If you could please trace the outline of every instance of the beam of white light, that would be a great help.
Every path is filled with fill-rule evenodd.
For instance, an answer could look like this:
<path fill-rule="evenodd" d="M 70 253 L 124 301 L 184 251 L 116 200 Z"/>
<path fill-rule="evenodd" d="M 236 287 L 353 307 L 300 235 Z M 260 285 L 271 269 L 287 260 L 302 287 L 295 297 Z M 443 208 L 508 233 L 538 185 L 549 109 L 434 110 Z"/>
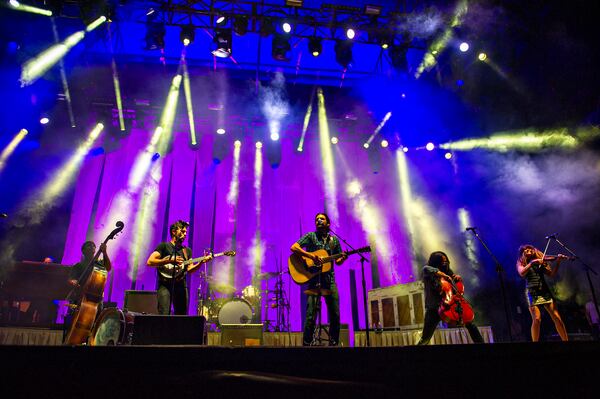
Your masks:
<path fill-rule="evenodd" d="M 53 16 L 52 11 L 36 7 L 23 4 L 15 0 L 11 0 L 10 2 L 9 0 L 9 5 L 14 9 L 20 11 L 32 13 L 47 16 Z"/>
<path fill-rule="evenodd" d="M 401 199 L 401 212 L 404 217 L 404 221 L 408 231 L 411 247 L 411 255 L 413 275 L 418 275 L 420 265 L 417 265 L 416 258 L 416 251 L 419 249 L 416 244 L 416 233 L 412 217 L 412 192 L 409 178 L 408 167 L 408 163 L 406 158 L 406 154 L 402 151 L 396 151 L 396 159 Z"/>
<path fill-rule="evenodd" d="M 367 141 L 366 144 L 370 145 L 374 139 L 380 131 L 385 125 L 392 115 L 392 113 L 388 112 L 384 117 Z M 367 148 L 369 147 L 364 147 Z"/>
<path fill-rule="evenodd" d="M 0 172 L 5 168 L 6 162 L 15 150 L 17 146 L 18 146 L 28 133 L 27 129 L 21 129 L 10 142 L 2 151 L 0 154 Z"/>
<path fill-rule="evenodd" d="M 254 184 L 256 208 L 255 212 L 256 218 L 256 230 L 254 239 L 252 252 L 253 260 L 250 271 L 253 276 L 260 273 L 261 266 L 264 253 L 264 244 L 261 239 L 261 225 L 260 221 L 261 215 L 262 186 L 263 166 L 263 156 L 262 147 L 256 147 L 255 150 L 254 173 Z"/>
<path fill-rule="evenodd" d="M 314 98 L 314 90 L 312 95 L 311 93 L 311 98 L 307 108 L 307 111 L 305 115 L 303 123 L 303 127 L 299 144 L 298 145 L 298 151 L 302 151 L 303 149 L 305 138 L 311 115 L 312 115 L 312 105 Z"/>
<path fill-rule="evenodd" d="M 227 202 L 229 206 L 229 221 L 234 223 L 234 217 L 238 202 L 239 192 L 239 170 L 241 147 L 241 141 L 240 144 L 234 146 L 234 155 L 232 173 L 229 189 L 227 196 Z"/>
<path fill-rule="evenodd" d="M 467 151 L 479 148 L 503 152 L 511 150 L 519 150 L 530 151 L 543 150 L 547 148 L 575 148 L 587 140 L 593 139 L 600 136 L 600 127 L 594 126 L 584 126 L 576 129 L 560 128 L 539 131 L 534 129 L 519 130 L 494 133 L 488 137 L 484 138 L 465 139 L 440 145 L 440 148 L 458 151 Z"/>
<path fill-rule="evenodd" d="M 191 87 L 189 74 L 188 69 L 187 62 L 184 58 L 182 62 L 183 73 L 183 77 L 184 91 L 187 111 L 190 131 L 190 143 L 193 147 L 197 145 L 197 138 L 195 129 L 195 125 L 193 109 Z"/>
<path fill-rule="evenodd" d="M 463 17 L 465 16 L 468 11 L 468 0 L 460 0 L 456 5 L 454 12 L 453 18 L 449 26 L 445 30 L 440 37 L 437 38 L 430 46 L 415 73 L 415 78 L 419 78 L 423 72 L 431 69 L 436 65 L 437 61 L 435 55 L 439 56 L 451 40 L 453 36 L 453 28 L 461 25 Z"/>
<path fill-rule="evenodd" d="M 63 90 L 65 98 L 67 105 L 67 109 L 69 116 L 71 127 L 76 127 L 74 115 L 72 106 L 72 102 L 64 65 L 62 57 L 59 61 L 59 68 Z M 55 43 L 59 43 L 59 36 L 54 17 L 51 21 Z"/>
<path fill-rule="evenodd" d="M 463 244 L 463 250 L 467 258 L 474 273 L 471 273 L 471 277 L 469 281 L 469 287 L 479 287 L 479 280 L 477 271 L 481 268 L 478 260 L 477 251 L 476 240 L 470 232 L 466 231 L 466 228 L 472 226 L 470 214 L 466 208 L 459 208 L 457 211 L 457 215 L 459 222 L 460 231 L 466 235 Z"/>
<path fill-rule="evenodd" d="M 67 52 L 77 44 L 85 37 L 86 33 L 90 32 L 101 24 L 106 21 L 106 17 L 100 17 L 84 30 L 76 32 L 66 38 L 63 42 L 52 46 L 35 57 L 29 60 L 23 65 L 20 80 L 22 87 L 30 85 L 45 73 L 67 54 Z"/>
<path fill-rule="evenodd" d="M 280 137 L 282 119 L 289 114 L 289 106 L 284 97 L 285 92 L 284 89 L 285 82 L 283 74 L 277 73 L 270 86 L 263 89 L 261 97 L 261 109 L 268 123 L 269 131 L 271 139 L 275 141 Z"/>
<path fill-rule="evenodd" d="M 327 114 L 325 106 L 325 101 L 322 89 L 320 87 L 317 91 L 318 104 L 319 136 L 323 173 L 325 177 L 325 196 L 326 208 L 331 217 L 336 221 L 338 217 L 337 198 L 337 191 L 335 177 L 335 168 L 331 144 L 330 133 L 327 118 Z"/>

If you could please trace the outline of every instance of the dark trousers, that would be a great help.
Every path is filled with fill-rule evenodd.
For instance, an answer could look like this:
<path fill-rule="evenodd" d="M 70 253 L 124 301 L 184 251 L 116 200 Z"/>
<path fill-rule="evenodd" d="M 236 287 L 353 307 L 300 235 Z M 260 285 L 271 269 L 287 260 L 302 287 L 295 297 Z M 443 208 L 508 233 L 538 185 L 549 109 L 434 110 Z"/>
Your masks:
<path fill-rule="evenodd" d="M 337 286 L 334 282 L 331 286 L 332 295 L 323 296 L 326 303 L 329 321 L 329 335 L 331 344 L 337 346 L 339 342 L 340 325 L 339 298 Z M 317 314 L 318 302 L 322 299 L 319 296 L 309 295 L 307 299 L 307 304 L 306 315 L 304 324 L 303 345 L 309 345 L 312 343 L 314 334 Z"/>
<path fill-rule="evenodd" d="M 171 314 L 170 310 L 171 295 L 172 297 L 172 303 L 175 316 L 176 315 L 188 315 L 189 299 L 185 280 L 177 281 L 173 284 L 172 281 L 166 281 L 160 280 L 157 292 L 158 309 L 158 313 L 162 315 L 167 315 Z"/>
<path fill-rule="evenodd" d="M 417 345 L 424 345 L 428 344 L 432 337 L 438 325 L 441 320 L 438 313 L 438 309 L 431 309 L 427 308 L 425 313 L 424 320 L 424 325 L 421 338 Z M 478 329 L 475 324 L 471 323 L 466 323 L 464 327 L 467 329 L 474 343 L 485 343 Z"/>

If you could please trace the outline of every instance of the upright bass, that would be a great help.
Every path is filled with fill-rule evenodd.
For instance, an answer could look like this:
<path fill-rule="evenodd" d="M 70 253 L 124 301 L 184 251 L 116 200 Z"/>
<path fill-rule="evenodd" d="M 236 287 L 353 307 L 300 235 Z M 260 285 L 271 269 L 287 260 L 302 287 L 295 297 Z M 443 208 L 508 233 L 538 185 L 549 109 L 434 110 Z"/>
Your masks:
<path fill-rule="evenodd" d="M 78 281 L 78 286 L 81 287 L 81 301 L 73 317 L 70 328 L 65 340 L 65 345 L 79 345 L 85 343 L 91 332 L 97 313 L 99 303 L 103 300 L 104 288 L 107 278 L 107 271 L 94 266 L 101 252 L 99 249 L 82 274 L 80 279 L 84 279 L 88 276 L 85 281 Z M 105 244 L 123 230 L 124 226 L 124 222 L 118 221 L 115 228 L 107 237 L 103 242 Z"/>

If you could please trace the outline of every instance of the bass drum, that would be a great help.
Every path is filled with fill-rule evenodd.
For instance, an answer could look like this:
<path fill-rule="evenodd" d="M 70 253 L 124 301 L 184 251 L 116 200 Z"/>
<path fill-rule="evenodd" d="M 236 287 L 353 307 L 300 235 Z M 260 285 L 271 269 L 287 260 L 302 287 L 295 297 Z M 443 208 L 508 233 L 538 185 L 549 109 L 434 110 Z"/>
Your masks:
<path fill-rule="evenodd" d="M 247 324 L 251 322 L 253 315 L 252 308 L 249 303 L 245 300 L 241 298 L 233 298 L 233 299 L 224 304 L 219 311 L 218 320 L 220 324 Z"/>
<path fill-rule="evenodd" d="M 102 311 L 95 323 L 89 339 L 89 345 L 96 346 L 104 346 L 127 345 L 131 345 L 135 316 L 140 313 L 124 311 L 117 308 L 107 308 Z"/>

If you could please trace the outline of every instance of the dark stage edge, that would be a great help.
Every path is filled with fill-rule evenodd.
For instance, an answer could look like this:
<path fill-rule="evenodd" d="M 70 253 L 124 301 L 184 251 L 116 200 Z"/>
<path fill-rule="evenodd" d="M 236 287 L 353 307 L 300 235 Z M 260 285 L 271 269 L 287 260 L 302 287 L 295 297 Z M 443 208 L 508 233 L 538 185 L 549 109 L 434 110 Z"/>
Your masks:
<path fill-rule="evenodd" d="M 240 348 L 185 346 L 61 347 L 0 346 L 0 372 L 2 397 L 53 398 L 199 398 L 291 398 L 468 397 L 596 398 L 600 381 L 600 344 L 593 342 L 547 342 L 535 344 L 529 343 L 377 348 L 287 348 L 254 347 Z"/>

